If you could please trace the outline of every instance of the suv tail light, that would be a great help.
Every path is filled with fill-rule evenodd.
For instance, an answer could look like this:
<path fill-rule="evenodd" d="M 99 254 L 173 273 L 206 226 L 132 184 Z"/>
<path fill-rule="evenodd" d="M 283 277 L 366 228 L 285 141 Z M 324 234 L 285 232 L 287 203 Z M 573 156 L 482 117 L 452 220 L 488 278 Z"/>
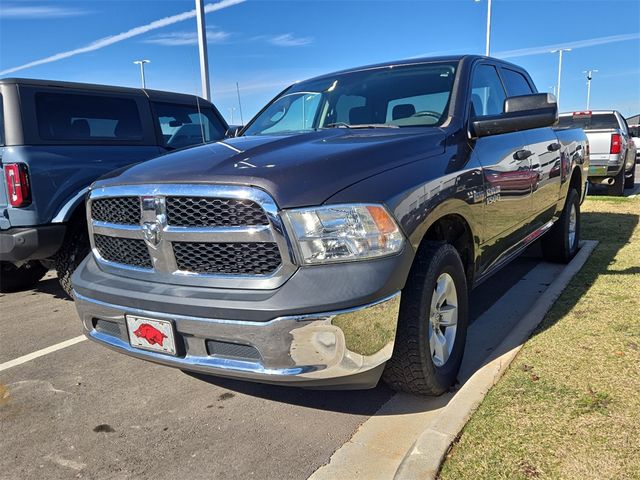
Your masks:
<path fill-rule="evenodd" d="M 610 154 L 619 154 L 621 151 L 621 135 L 619 134 L 611 134 Z"/>
<path fill-rule="evenodd" d="M 19 164 L 7 164 L 3 166 L 8 190 L 9 203 L 13 207 L 23 207 L 27 205 L 31 202 L 28 170 L 26 164 Z"/>

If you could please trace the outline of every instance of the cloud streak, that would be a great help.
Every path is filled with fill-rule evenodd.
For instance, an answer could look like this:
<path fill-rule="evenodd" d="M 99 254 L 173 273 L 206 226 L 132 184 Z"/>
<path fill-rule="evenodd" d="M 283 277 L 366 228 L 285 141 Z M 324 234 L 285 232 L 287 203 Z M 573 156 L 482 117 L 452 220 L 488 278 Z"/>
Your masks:
<path fill-rule="evenodd" d="M 20 19 L 31 19 L 52 18 L 56 18 L 78 16 L 87 14 L 88 12 L 80 9 L 55 6 L 33 5 L 26 6 L 22 5 L 9 4 L 7 5 L 3 5 L 0 9 L 0 18 L 7 19 L 11 18 Z"/>
<path fill-rule="evenodd" d="M 192 10 L 157 20 L 145 25 L 139 26 L 118 34 L 101 38 L 82 47 L 55 54 L 50 56 L 21 65 L 0 71 L 0 75 L 4 75 L 37 66 L 54 62 L 85 53 L 94 51 L 152 31 L 161 28 L 195 17 L 197 12 Z M 246 0 L 223 0 L 217 3 L 205 5 L 205 13 L 209 13 L 229 7 L 238 4 L 242 3 Z"/>
<path fill-rule="evenodd" d="M 197 45 L 198 41 L 197 34 L 195 31 L 181 31 L 179 32 L 172 32 L 164 34 L 160 34 L 145 40 L 144 43 L 155 44 L 165 46 L 188 46 Z M 228 40 L 231 35 L 229 32 L 207 28 L 207 43 L 220 43 Z"/>
<path fill-rule="evenodd" d="M 287 33 L 285 34 L 278 35 L 271 37 L 268 41 L 273 45 L 283 47 L 288 47 L 303 46 L 312 43 L 313 39 L 310 37 L 296 37 L 291 33 Z"/>
<path fill-rule="evenodd" d="M 560 44 L 550 45 L 497 52 L 494 55 L 501 58 L 507 58 L 528 56 L 548 53 L 552 50 L 560 48 L 569 48 L 576 49 L 602 45 L 620 42 L 640 39 L 640 32 L 638 33 L 624 34 L 593 38 Z"/>

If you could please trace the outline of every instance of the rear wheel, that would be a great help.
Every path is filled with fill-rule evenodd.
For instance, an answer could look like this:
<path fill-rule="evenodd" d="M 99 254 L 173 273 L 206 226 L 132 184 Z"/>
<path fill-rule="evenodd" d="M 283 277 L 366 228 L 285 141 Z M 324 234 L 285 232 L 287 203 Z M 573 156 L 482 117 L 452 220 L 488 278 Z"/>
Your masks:
<path fill-rule="evenodd" d="M 72 291 L 71 276 L 82 261 L 90 253 L 90 246 L 86 224 L 78 221 L 69 225 L 64 243 L 55 256 L 54 261 L 59 283 L 67 295 L 72 298 Z"/>
<path fill-rule="evenodd" d="M 580 211 L 579 194 L 575 188 L 571 188 L 568 192 L 564 208 L 560 217 L 553 226 L 550 231 L 543 236 L 541 240 L 542 253 L 546 260 L 561 263 L 567 263 L 574 257 L 578 250 L 580 237 Z"/>
<path fill-rule="evenodd" d="M 23 290 L 31 287 L 38 283 L 47 272 L 47 268 L 42 265 L 39 261 L 30 261 L 18 267 L 9 262 L 0 262 L 0 292 L 10 292 Z"/>
<path fill-rule="evenodd" d="M 635 167 L 635 162 L 630 172 L 630 176 L 626 177 L 625 176 L 624 188 L 625 188 L 629 189 L 634 188 L 635 182 L 635 172 L 636 168 Z"/>
<path fill-rule="evenodd" d="M 425 395 L 439 395 L 447 391 L 455 382 L 463 358 L 468 318 L 468 304 L 466 278 L 460 257 L 454 246 L 429 241 L 419 252 L 403 291 L 393 356 L 387 363 L 383 376 L 384 381 L 393 389 Z"/>
<path fill-rule="evenodd" d="M 608 187 L 608 194 L 615 196 L 623 196 L 624 193 L 625 183 L 624 167 L 622 167 L 620 172 L 614 177 L 614 184 Z"/>

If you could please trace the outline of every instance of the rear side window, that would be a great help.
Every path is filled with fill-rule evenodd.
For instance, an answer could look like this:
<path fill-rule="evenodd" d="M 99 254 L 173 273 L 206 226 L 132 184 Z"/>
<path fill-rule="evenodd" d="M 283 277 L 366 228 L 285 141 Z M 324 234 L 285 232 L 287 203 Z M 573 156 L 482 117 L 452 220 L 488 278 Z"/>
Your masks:
<path fill-rule="evenodd" d="M 506 95 L 502 83 L 494 66 L 488 65 L 480 65 L 475 71 L 473 75 L 472 85 L 471 106 L 472 116 L 478 117 L 503 114 L 504 109 L 504 102 Z"/>
<path fill-rule="evenodd" d="M 219 140 L 225 136 L 225 128 L 212 109 L 208 108 L 199 109 L 195 106 L 180 105 L 164 103 L 155 103 L 153 107 L 154 115 L 162 134 L 162 145 L 169 148 L 179 148 Z"/>
<path fill-rule="evenodd" d="M 502 74 L 508 97 L 527 95 L 534 93 L 525 76 L 518 72 L 510 69 L 502 68 Z"/>
<path fill-rule="evenodd" d="M 563 128 L 581 128 L 586 130 L 609 129 L 618 129 L 620 126 L 617 117 L 612 113 L 605 114 L 584 115 L 566 116 L 560 116 L 558 127 Z"/>
<path fill-rule="evenodd" d="M 78 94 L 37 93 L 35 97 L 38 128 L 40 137 L 45 140 L 66 141 L 102 141 L 110 143 L 138 141 L 143 139 L 142 127 L 138 110 L 135 100 L 102 96 Z"/>

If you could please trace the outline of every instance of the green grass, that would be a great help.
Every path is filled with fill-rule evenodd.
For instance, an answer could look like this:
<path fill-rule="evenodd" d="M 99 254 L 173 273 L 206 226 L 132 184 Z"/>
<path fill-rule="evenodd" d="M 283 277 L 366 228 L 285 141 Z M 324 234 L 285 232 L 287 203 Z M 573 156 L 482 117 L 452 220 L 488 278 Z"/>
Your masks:
<path fill-rule="evenodd" d="M 582 208 L 582 238 L 597 239 L 600 243 L 584 267 L 574 278 L 500 381 L 488 394 L 449 453 L 440 474 L 442 479 L 556 479 L 640 479 L 640 226 L 640 198 L 598 197 L 589 196 Z"/>

